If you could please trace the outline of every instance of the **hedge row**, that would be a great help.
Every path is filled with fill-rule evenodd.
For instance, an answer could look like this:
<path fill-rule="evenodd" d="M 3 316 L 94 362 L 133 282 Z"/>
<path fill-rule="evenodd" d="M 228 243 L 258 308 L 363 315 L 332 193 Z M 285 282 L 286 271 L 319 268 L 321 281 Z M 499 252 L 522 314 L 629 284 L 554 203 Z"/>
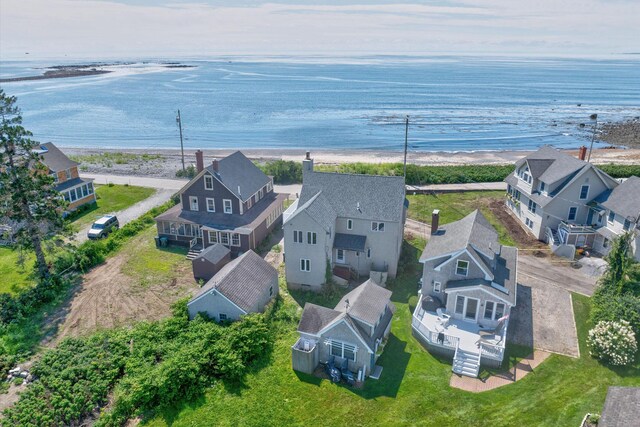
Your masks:
<path fill-rule="evenodd" d="M 100 332 L 86 338 L 67 338 L 55 348 L 45 352 L 30 370 L 38 379 L 23 392 L 14 407 L 5 411 L 5 422 L 9 425 L 33 426 L 52 425 L 79 425 L 80 420 L 106 404 L 109 393 L 113 390 L 113 399 L 109 409 L 98 419 L 97 426 L 119 426 L 134 416 L 174 405 L 181 400 L 195 398 L 216 379 L 236 381 L 246 373 L 252 362 L 268 352 L 273 336 L 265 314 L 254 314 L 230 325 L 220 325 L 203 317 L 188 321 L 185 300 L 174 306 L 174 316 L 160 321 L 139 323 L 133 327 Z"/>
<path fill-rule="evenodd" d="M 414 185 L 450 184 L 480 182 L 501 182 L 514 170 L 513 164 L 503 165 L 468 165 L 446 166 L 424 166 L 407 164 L 407 185 Z M 403 163 L 347 163 L 337 165 L 317 165 L 313 168 L 317 171 L 390 176 L 403 176 Z M 263 172 L 274 177 L 274 183 L 279 184 L 302 183 L 302 166 L 300 162 L 277 160 L 259 165 Z M 640 165 L 605 164 L 599 166 L 602 170 L 615 178 L 629 177 L 633 175 L 640 176 Z"/>

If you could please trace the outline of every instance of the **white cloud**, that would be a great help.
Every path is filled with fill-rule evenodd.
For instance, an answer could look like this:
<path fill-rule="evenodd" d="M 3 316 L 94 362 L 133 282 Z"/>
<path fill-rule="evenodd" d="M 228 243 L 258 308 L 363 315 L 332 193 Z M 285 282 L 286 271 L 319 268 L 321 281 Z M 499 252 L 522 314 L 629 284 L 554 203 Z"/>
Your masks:
<path fill-rule="evenodd" d="M 636 20 L 640 13 L 640 2 L 617 2 L 564 0 L 515 1 L 511 0 L 466 0 L 462 3 L 403 4 L 378 2 L 374 4 L 336 5 L 331 6 L 269 3 L 239 7 L 192 3 L 177 3 L 160 6 L 103 1 L 45 0 L 3 0 L 0 9 L 0 58 L 25 57 L 24 52 L 31 52 L 30 57 L 55 57 L 62 56 L 99 58 L 133 56 L 204 56 L 220 54 L 361 53 L 500 53 L 590 55 L 637 51 L 640 34 Z"/>

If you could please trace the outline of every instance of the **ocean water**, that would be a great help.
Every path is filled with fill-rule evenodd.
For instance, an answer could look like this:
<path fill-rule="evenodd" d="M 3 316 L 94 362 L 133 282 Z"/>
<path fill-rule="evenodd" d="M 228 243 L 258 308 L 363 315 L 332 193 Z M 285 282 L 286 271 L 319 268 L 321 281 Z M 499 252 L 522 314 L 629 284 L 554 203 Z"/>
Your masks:
<path fill-rule="evenodd" d="M 61 146 L 117 148 L 179 148 L 179 134 L 175 119 L 177 108 L 181 111 L 186 148 L 282 148 L 402 150 L 404 142 L 404 116 L 410 115 L 409 142 L 411 151 L 527 150 L 546 144 L 569 148 L 580 146 L 591 136 L 590 114 L 598 113 L 600 122 L 640 116 L 640 60 L 522 59 L 456 57 L 374 57 L 346 59 L 248 58 L 180 61 L 195 68 L 167 68 L 157 63 L 140 63 L 115 67 L 115 73 L 100 76 L 5 83 L 0 85 L 8 94 L 18 96 L 18 103 L 23 111 L 24 124 L 39 141 L 52 141 Z M 42 67 L 61 64 L 52 62 L 1 61 L 0 78 L 40 74 Z"/>

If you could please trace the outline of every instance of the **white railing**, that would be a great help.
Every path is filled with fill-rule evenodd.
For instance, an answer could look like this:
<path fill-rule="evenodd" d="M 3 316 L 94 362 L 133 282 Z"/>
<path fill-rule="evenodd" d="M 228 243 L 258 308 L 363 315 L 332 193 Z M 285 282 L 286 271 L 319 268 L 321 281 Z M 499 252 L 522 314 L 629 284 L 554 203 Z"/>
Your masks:
<path fill-rule="evenodd" d="M 496 345 L 485 343 L 481 343 L 480 350 L 481 356 L 484 357 L 500 361 L 502 361 L 504 356 L 504 347 Z"/>
<path fill-rule="evenodd" d="M 196 237 L 190 240 L 190 245 L 189 249 L 191 249 L 198 244 L 198 239 L 200 238 Z"/>
<path fill-rule="evenodd" d="M 581 225 L 571 224 L 564 221 L 561 221 L 559 228 L 562 228 L 566 230 L 569 234 L 578 233 L 584 234 L 583 233 L 589 234 L 594 233 L 596 232 L 594 228 L 590 226 L 586 225 Z"/>
<path fill-rule="evenodd" d="M 413 316 L 412 321 L 412 325 L 414 329 L 418 332 L 430 343 L 439 346 L 449 348 L 457 348 L 461 338 L 439 332 L 441 333 L 437 332 L 430 329 L 416 318 L 417 317 Z M 442 333 L 442 341 L 438 340 L 438 336 Z"/>
<path fill-rule="evenodd" d="M 316 348 L 317 342 L 301 338 L 300 337 L 292 347 L 294 350 L 309 353 L 313 352 Z M 305 343 L 308 343 L 308 348 L 305 348 Z"/>

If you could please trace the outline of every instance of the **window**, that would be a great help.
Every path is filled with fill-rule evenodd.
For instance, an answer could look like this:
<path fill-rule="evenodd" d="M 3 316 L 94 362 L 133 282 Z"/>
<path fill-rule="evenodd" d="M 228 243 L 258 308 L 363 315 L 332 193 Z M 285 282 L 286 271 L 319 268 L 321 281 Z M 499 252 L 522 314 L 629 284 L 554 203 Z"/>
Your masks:
<path fill-rule="evenodd" d="M 184 223 L 180 223 L 178 227 L 178 235 L 180 236 L 184 236 L 186 235 L 185 230 L 185 225 Z"/>
<path fill-rule="evenodd" d="M 223 203 L 224 211 L 225 214 L 231 214 L 233 213 L 232 202 L 230 199 L 223 199 Z"/>
<path fill-rule="evenodd" d="M 531 229 L 533 228 L 534 222 L 528 218 L 525 218 L 525 224 Z"/>
<path fill-rule="evenodd" d="M 204 184 L 205 190 L 211 190 L 211 192 L 214 188 L 214 186 L 213 177 L 209 175 L 205 175 L 204 178 Z"/>
<path fill-rule="evenodd" d="M 459 260 L 457 261 L 456 270 L 456 274 L 459 275 L 467 276 L 468 274 L 469 262 L 464 260 Z"/>
<path fill-rule="evenodd" d="M 215 212 L 215 199 L 213 198 L 206 198 L 206 207 L 208 212 Z"/>
<path fill-rule="evenodd" d="M 93 184 L 91 183 L 90 183 L 87 185 L 89 194 L 93 194 L 94 192 Z"/>
<path fill-rule="evenodd" d="M 345 261 L 345 254 L 343 249 L 337 249 L 336 256 L 336 261 L 340 263 L 344 263 Z"/>
<path fill-rule="evenodd" d="M 367 251 L 367 258 L 371 258 L 371 248 L 368 248 Z"/>
<path fill-rule="evenodd" d="M 258 193 L 259 197 L 259 199 L 262 199 L 263 197 L 263 189 L 260 189 Z"/>
<path fill-rule="evenodd" d="M 344 358 L 355 362 L 356 358 L 356 347 L 348 344 L 333 340 L 330 341 L 331 351 L 331 355 L 338 357 Z"/>
<path fill-rule="evenodd" d="M 434 290 L 434 292 L 436 292 L 440 293 L 441 291 L 441 282 L 434 282 L 433 288 Z"/>
<path fill-rule="evenodd" d="M 209 238 L 208 236 L 209 243 L 213 244 L 218 243 L 218 232 L 214 231 L 209 231 L 208 234 Z"/>
<path fill-rule="evenodd" d="M 76 200 L 77 200 L 77 198 L 75 190 L 71 190 L 70 193 L 71 200 L 72 202 Z"/>
<path fill-rule="evenodd" d="M 65 180 L 67 180 L 71 179 L 71 169 L 67 169 L 66 171 L 65 169 Z"/>
<path fill-rule="evenodd" d="M 476 320 L 477 316 L 477 311 L 479 303 L 479 300 L 478 300 L 474 298 L 466 298 L 465 316 L 464 314 L 465 319 L 474 320 Z"/>
<path fill-rule="evenodd" d="M 589 190 L 589 185 L 583 185 L 581 186 L 580 197 L 579 195 L 580 200 L 584 200 L 588 198 Z"/>
<path fill-rule="evenodd" d="M 626 219 L 625 218 L 623 225 L 623 229 L 624 231 L 628 231 L 630 228 L 631 223 L 630 220 Z"/>
<path fill-rule="evenodd" d="M 70 201 L 70 197 L 69 192 L 65 192 L 64 195 L 64 199 L 68 202 Z"/>
<path fill-rule="evenodd" d="M 300 259 L 300 270 L 302 271 L 309 272 L 310 270 L 310 260 L 308 259 Z"/>
<path fill-rule="evenodd" d="M 237 233 L 232 233 L 231 236 L 231 245 L 234 246 L 240 246 L 240 235 Z"/>
<path fill-rule="evenodd" d="M 609 219 L 607 219 L 609 223 L 613 223 L 614 222 L 615 214 L 613 211 L 609 211 L 608 218 Z"/>
<path fill-rule="evenodd" d="M 458 314 L 463 314 L 464 310 L 464 306 L 465 298 L 462 296 L 458 295 L 456 298 L 455 313 Z"/>
<path fill-rule="evenodd" d="M 494 319 L 499 319 L 503 317 L 505 312 L 505 305 L 502 303 L 497 303 L 496 306 L 495 314 Z"/>
<path fill-rule="evenodd" d="M 197 211 L 199 210 L 198 205 L 198 198 L 195 196 L 189 196 L 190 210 L 193 211 Z"/>
<path fill-rule="evenodd" d="M 347 219 L 347 230 L 352 230 L 353 228 L 353 221 L 351 219 Z"/>
<path fill-rule="evenodd" d="M 270 297 L 273 296 L 273 286 L 271 286 L 269 291 Z"/>
<path fill-rule="evenodd" d="M 295 230 L 293 231 L 294 235 L 294 243 L 303 243 L 303 235 L 302 231 L 297 231 Z"/>
<path fill-rule="evenodd" d="M 386 225 L 382 222 L 372 222 L 372 228 L 371 226 L 372 231 L 379 232 L 384 232 L 384 225 Z"/>
<path fill-rule="evenodd" d="M 544 182 L 540 182 L 539 185 L 539 190 L 541 193 L 545 192 L 545 184 Z"/>
<path fill-rule="evenodd" d="M 315 232 L 307 232 L 307 243 L 310 244 L 314 244 L 314 246 L 317 242 L 317 233 Z"/>
<path fill-rule="evenodd" d="M 229 245 L 229 233 L 225 232 L 221 232 L 220 235 L 220 243 L 222 243 L 224 245 Z"/>
<path fill-rule="evenodd" d="M 268 192 L 272 191 L 272 184 L 270 181 L 267 185 L 267 192 Z"/>
<path fill-rule="evenodd" d="M 219 319 L 222 323 L 222 321 L 226 321 L 227 319 L 227 315 L 223 313 L 220 313 L 219 315 Z"/>
<path fill-rule="evenodd" d="M 536 211 L 536 208 L 537 206 L 535 202 L 532 201 L 534 200 L 529 199 L 528 206 L 528 210 L 533 213 L 537 212 Z"/>
<path fill-rule="evenodd" d="M 574 221 L 576 219 L 577 213 L 577 207 L 571 207 L 569 210 L 568 216 L 568 220 L 570 221 Z"/>
<path fill-rule="evenodd" d="M 484 319 L 491 320 L 493 320 L 494 310 L 495 303 L 491 301 L 487 301 L 485 307 L 484 315 Z"/>

